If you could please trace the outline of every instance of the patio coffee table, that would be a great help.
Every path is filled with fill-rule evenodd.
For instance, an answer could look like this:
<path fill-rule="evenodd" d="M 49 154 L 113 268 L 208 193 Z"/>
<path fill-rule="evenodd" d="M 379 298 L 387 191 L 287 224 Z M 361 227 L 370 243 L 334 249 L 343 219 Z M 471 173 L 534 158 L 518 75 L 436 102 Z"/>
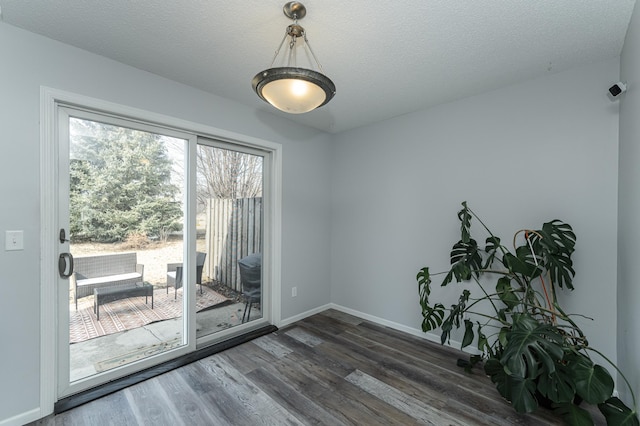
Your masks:
<path fill-rule="evenodd" d="M 148 303 L 148 296 L 151 296 L 151 307 L 153 310 L 153 292 L 154 286 L 142 283 L 138 283 L 133 285 L 115 287 L 97 288 L 94 289 L 94 312 L 99 322 L 99 306 L 114 301 L 126 298 L 140 296 L 145 296 L 145 303 Z"/>

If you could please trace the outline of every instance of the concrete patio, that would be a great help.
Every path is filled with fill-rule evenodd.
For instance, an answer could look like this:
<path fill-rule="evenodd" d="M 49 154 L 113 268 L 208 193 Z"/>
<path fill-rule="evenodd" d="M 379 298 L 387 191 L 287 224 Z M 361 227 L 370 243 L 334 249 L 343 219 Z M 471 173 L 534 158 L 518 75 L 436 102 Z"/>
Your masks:
<path fill-rule="evenodd" d="M 92 375 L 98 372 L 97 366 L 112 365 L 104 369 L 112 368 L 125 358 L 132 361 L 167 349 L 180 338 L 180 331 L 182 327 L 181 317 L 149 324 L 138 328 L 95 338 L 70 345 L 71 381 L 78 380 Z M 224 330 L 242 323 L 242 317 L 245 307 L 245 303 L 234 303 L 196 313 L 197 337 L 211 334 Z M 263 315 L 257 306 L 252 307 L 250 320 L 258 319 Z"/>

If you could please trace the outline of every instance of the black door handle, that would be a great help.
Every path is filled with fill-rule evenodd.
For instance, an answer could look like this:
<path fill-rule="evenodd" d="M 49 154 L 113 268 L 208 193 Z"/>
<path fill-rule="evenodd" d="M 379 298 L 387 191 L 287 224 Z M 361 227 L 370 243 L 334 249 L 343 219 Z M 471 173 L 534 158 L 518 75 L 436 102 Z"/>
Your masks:
<path fill-rule="evenodd" d="M 69 278 L 73 274 L 74 270 L 74 265 L 73 256 L 69 253 L 61 253 L 59 256 L 58 265 L 59 273 L 61 278 Z M 67 258 L 69 266 L 67 273 Z"/>

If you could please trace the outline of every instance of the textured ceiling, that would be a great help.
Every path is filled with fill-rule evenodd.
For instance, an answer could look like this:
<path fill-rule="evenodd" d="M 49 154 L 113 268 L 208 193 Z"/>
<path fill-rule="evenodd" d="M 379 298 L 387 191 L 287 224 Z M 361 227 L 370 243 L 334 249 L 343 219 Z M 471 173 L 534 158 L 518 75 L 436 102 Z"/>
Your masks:
<path fill-rule="evenodd" d="M 583 64 L 619 56 L 636 0 L 407 0 L 400 2 L 376 0 L 304 0 L 308 15 L 299 23 L 306 29 L 310 43 L 325 72 L 336 83 L 337 93 L 332 102 L 317 110 L 303 115 L 288 115 L 272 108 L 253 93 L 250 82 L 255 74 L 268 66 L 290 20 L 282 13 L 283 0 L 208 1 L 193 0 L 0 0 L 1 19 L 5 22 L 256 108 L 270 111 L 309 126 L 335 133 Z"/>

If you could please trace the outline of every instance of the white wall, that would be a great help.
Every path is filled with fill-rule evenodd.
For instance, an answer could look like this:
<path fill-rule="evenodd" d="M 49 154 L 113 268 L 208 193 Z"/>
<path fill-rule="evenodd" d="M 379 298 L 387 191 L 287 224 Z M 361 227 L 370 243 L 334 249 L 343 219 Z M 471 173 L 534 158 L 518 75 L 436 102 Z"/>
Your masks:
<path fill-rule="evenodd" d="M 637 4 L 628 30 L 621 58 L 621 80 L 628 82 L 628 91 L 621 98 L 620 127 L 619 198 L 618 235 L 619 240 L 618 249 L 619 268 L 618 289 L 618 346 L 619 364 L 632 385 L 636 396 L 640 398 L 640 310 L 638 306 L 640 302 L 640 250 L 638 246 L 640 239 L 640 225 L 638 221 L 640 213 L 640 132 L 640 78 L 640 13 Z M 626 389 L 620 386 L 627 400 L 630 401 L 630 396 Z"/>
<path fill-rule="evenodd" d="M 0 352 L 0 423 L 39 409 L 39 362 L 40 228 L 39 182 L 40 176 L 39 130 L 41 85 L 72 92 L 283 144 L 282 315 L 285 319 L 330 302 L 329 273 L 329 187 L 330 136 L 268 113 L 264 113 L 115 62 L 0 23 L 0 51 L 3 55 L 0 70 L 0 139 L 3 163 L 0 169 L 0 236 L 0 248 L 4 248 L 4 231 L 9 230 L 24 230 L 24 251 L 0 252 L 0 337 L 2 341 Z M 290 297 L 292 286 L 299 287 L 296 300 Z M 248 75 L 247 90 L 251 90 Z"/>
<path fill-rule="evenodd" d="M 333 157 L 332 270 L 332 301 L 339 305 L 413 329 L 420 329 L 421 318 L 415 275 L 422 266 L 432 266 L 431 272 L 447 270 L 450 247 L 460 238 L 457 214 L 464 200 L 509 245 L 514 232 L 525 227 L 535 229 L 547 221 L 558 218 L 572 224 L 577 235 L 575 291 L 566 298 L 567 312 L 579 312 L 593 317 L 596 321 L 580 321 L 594 345 L 616 360 L 616 239 L 618 148 L 618 105 L 607 98 L 607 89 L 619 76 L 618 59 L 612 59 L 389 120 L 338 135 Z M 436 288 L 432 294 L 449 298 L 446 304 L 453 304 L 460 291 L 451 285 L 451 290 Z M 480 234 L 479 242 L 484 242 L 486 235 Z M 477 221 L 472 229 L 480 230 Z"/>

